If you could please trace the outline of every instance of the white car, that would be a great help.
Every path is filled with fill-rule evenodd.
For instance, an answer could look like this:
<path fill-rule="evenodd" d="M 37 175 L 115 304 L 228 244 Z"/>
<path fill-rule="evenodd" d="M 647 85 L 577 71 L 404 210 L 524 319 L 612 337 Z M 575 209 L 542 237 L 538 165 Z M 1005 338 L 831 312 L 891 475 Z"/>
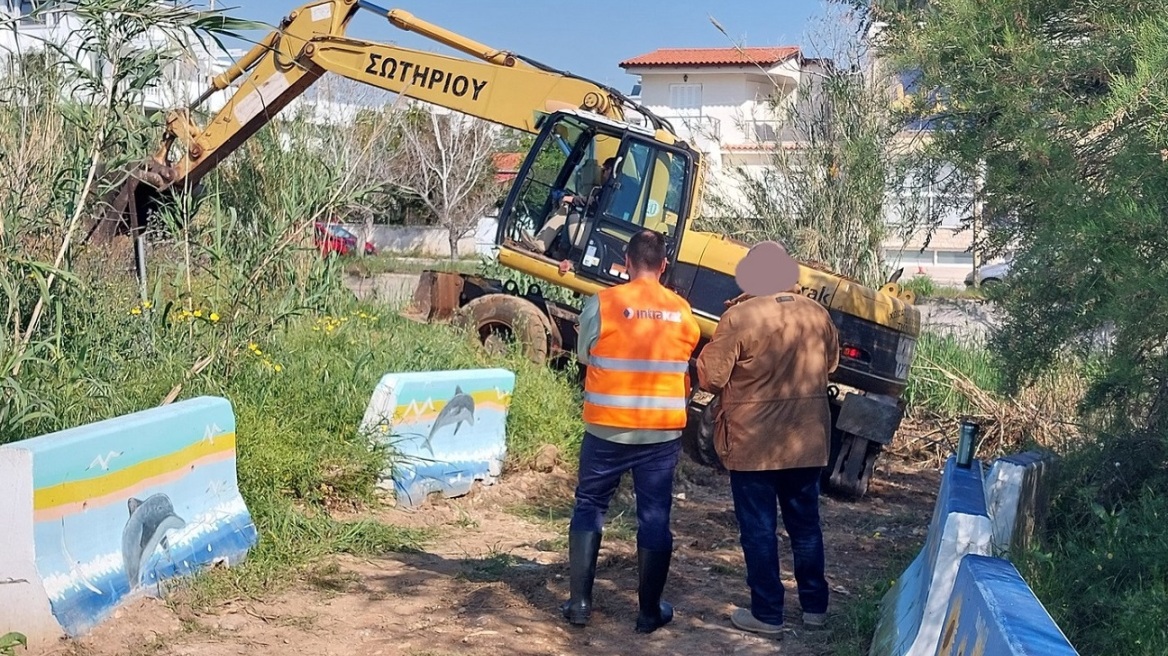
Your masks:
<path fill-rule="evenodd" d="M 979 286 L 987 286 L 1002 282 L 1009 274 L 1012 262 L 1011 260 L 986 265 L 979 267 L 978 272 Z M 972 271 L 964 278 L 964 284 L 968 287 L 972 287 L 974 282 L 974 272 Z"/>

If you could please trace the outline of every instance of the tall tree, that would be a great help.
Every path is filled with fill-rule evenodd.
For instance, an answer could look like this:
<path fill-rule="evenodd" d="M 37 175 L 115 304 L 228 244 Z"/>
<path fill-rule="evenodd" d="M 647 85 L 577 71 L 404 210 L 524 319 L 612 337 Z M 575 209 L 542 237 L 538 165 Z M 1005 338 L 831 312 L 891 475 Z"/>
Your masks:
<path fill-rule="evenodd" d="M 917 117 L 931 117 L 948 129 L 938 131 L 930 149 L 937 160 L 953 161 L 966 171 L 984 165 L 986 227 L 984 248 L 990 251 L 1015 246 L 1013 273 L 1001 301 L 1007 321 L 994 339 L 1015 384 L 1048 367 L 1065 349 L 1096 346 L 1100 333 L 1108 334 L 1109 355 L 1093 384 L 1087 407 L 1101 409 L 1113 429 L 1163 436 L 1168 426 L 1168 286 L 1168 91 L 1168 22 L 1161 3 L 1118 0 L 945 0 L 921 8 L 900 3 L 866 3 L 872 16 L 887 25 L 882 34 L 883 49 L 905 67 L 919 68 L 923 87 L 944 90 L 920 100 L 912 110 Z"/>
<path fill-rule="evenodd" d="M 493 178 L 494 169 L 492 155 L 497 151 L 494 130 L 484 121 L 461 115 L 423 110 L 405 112 L 398 163 L 397 183 L 418 198 L 434 215 L 438 223 L 447 230 L 452 258 L 458 258 L 458 242 L 474 230 L 479 220 L 497 200 L 500 192 Z"/>
<path fill-rule="evenodd" d="M 834 11 L 827 13 L 811 35 L 808 49 L 824 58 L 806 62 L 801 83 L 791 94 L 774 93 L 760 122 L 760 116 L 742 117 L 747 133 L 758 133 L 766 153 L 766 167 L 729 167 L 721 184 L 714 184 L 707 195 L 712 217 L 706 227 L 759 239 L 781 238 L 803 260 L 823 263 L 833 270 L 877 286 L 887 278 L 883 260 L 883 244 L 890 231 L 887 222 L 888 202 L 900 180 L 898 152 L 903 150 L 902 128 L 890 111 L 885 70 L 874 66 L 867 45 L 856 36 L 856 18 L 849 13 Z"/>

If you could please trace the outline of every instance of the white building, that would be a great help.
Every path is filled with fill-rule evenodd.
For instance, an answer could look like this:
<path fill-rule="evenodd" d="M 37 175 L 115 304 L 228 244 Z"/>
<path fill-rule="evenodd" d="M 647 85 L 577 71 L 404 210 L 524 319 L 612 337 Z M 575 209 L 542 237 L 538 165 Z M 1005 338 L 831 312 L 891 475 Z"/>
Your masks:
<path fill-rule="evenodd" d="M 201 41 L 192 34 L 169 34 L 154 29 L 138 43 L 126 45 L 131 48 L 164 48 L 179 55 L 166 68 L 158 81 L 144 93 L 143 106 L 147 111 L 164 110 L 188 105 L 206 89 L 210 78 L 224 71 L 243 51 L 219 49 L 210 39 Z M 72 42 L 78 41 L 78 29 L 82 27 L 81 19 L 70 9 L 70 3 L 59 0 L 0 0 L 0 61 L 44 50 L 47 43 L 59 47 L 95 72 L 105 67 L 92 53 L 70 47 Z M 202 109 L 215 111 L 222 107 L 224 98 L 211 99 Z"/>
<path fill-rule="evenodd" d="M 734 193 L 733 181 L 725 173 L 733 168 L 762 169 L 771 165 L 774 148 L 799 148 L 800 139 L 781 118 L 797 103 L 815 102 L 815 80 L 831 62 L 804 57 L 799 47 L 715 48 L 664 48 L 621 62 L 621 67 L 640 78 L 633 90 L 633 97 L 651 111 L 670 121 L 681 137 L 706 155 L 710 183 L 718 186 L 722 194 Z M 942 223 L 925 246 L 926 236 L 921 229 L 902 235 L 903 214 L 896 205 L 897 194 L 890 194 L 887 220 L 897 234 L 884 242 L 884 255 L 890 265 L 904 267 L 906 278 L 925 273 L 939 282 L 958 285 L 972 267 L 969 232 L 959 231 L 961 215 L 951 212 L 942 216 Z M 925 186 L 923 203 L 937 203 L 937 191 Z M 893 97 L 904 95 L 903 85 L 896 87 Z M 816 113 L 800 111 L 800 115 L 812 116 Z"/>
<path fill-rule="evenodd" d="M 734 167 L 765 167 L 773 148 L 791 144 L 795 138 L 783 128 L 779 119 L 793 103 L 807 102 L 805 81 L 824 64 L 819 60 L 804 58 L 798 47 L 710 48 L 671 48 L 661 49 L 621 62 L 620 66 L 641 78 L 634 93 L 646 108 L 670 122 L 681 137 L 705 154 L 713 184 L 729 184 L 722 172 Z"/>

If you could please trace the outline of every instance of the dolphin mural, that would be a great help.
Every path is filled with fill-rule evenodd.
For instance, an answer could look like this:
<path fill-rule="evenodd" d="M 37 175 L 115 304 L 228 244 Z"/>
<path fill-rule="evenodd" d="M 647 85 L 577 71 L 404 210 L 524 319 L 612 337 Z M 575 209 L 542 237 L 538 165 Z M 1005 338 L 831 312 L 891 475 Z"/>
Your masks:
<path fill-rule="evenodd" d="M 472 397 L 462 391 L 460 386 L 456 385 L 455 394 L 444 406 L 436 418 L 424 443 L 425 448 L 434 456 L 431 441 L 438 430 L 449 425 L 454 425 L 454 430 L 452 434 L 457 434 L 462 422 L 474 425 L 475 404 Z"/>
<path fill-rule="evenodd" d="M 122 539 L 122 552 L 125 571 L 128 577 L 131 591 L 139 586 L 142 570 L 157 548 L 161 546 L 164 550 L 168 548 L 166 532 L 186 527 L 186 522 L 175 514 L 172 503 L 168 496 L 160 493 L 152 495 L 144 501 L 133 498 L 128 499 L 129 518 L 123 530 Z"/>

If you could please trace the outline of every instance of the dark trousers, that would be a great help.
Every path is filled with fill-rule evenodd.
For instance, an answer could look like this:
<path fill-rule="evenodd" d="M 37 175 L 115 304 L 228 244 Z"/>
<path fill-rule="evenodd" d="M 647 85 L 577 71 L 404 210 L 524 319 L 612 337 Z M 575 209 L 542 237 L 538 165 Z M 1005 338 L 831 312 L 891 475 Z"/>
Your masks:
<path fill-rule="evenodd" d="M 730 471 L 731 487 L 747 571 L 747 583 L 751 590 L 751 610 L 756 619 L 769 624 L 782 624 L 785 589 L 780 578 L 780 562 L 777 537 L 777 511 L 781 508 L 783 524 L 789 537 L 800 604 L 804 612 L 823 613 L 827 610 L 829 592 L 825 576 L 825 555 L 819 513 L 819 494 L 820 468 L 763 471 Z"/>
<path fill-rule="evenodd" d="M 674 472 L 678 462 L 681 445 L 678 439 L 659 444 L 631 445 L 609 442 L 586 432 L 581 449 L 578 482 L 575 494 L 575 507 L 570 526 L 571 531 L 601 531 L 609 504 L 625 471 L 632 470 L 638 523 L 637 548 L 657 551 L 672 550 L 672 534 L 670 528 L 670 518 Z"/>

